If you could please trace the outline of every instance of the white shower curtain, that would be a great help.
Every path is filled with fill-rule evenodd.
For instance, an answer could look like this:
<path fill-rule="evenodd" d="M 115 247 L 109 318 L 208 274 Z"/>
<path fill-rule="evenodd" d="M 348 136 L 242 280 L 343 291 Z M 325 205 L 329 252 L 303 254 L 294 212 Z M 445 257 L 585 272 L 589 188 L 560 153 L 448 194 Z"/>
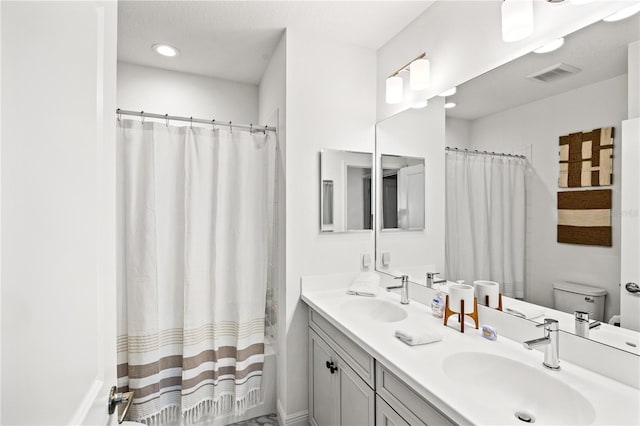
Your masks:
<path fill-rule="evenodd" d="M 500 283 L 502 293 L 509 297 L 524 298 L 525 250 L 525 176 L 527 168 L 526 159 L 503 156 L 483 155 L 451 151 L 446 152 L 446 255 L 445 276 L 450 280 L 463 280 L 471 285 L 474 280 L 492 280 Z"/>
<path fill-rule="evenodd" d="M 121 201 L 122 265 L 119 283 L 118 346 L 118 386 L 135 392 L 130 419 L 158 424 L 179 419 L 189 424 L 204 416 L 243 411 L 259 402 L 264 350 L 265 299 L 272 233 L 275 154 L 275 137 L 270 133 L 185 126 L 179 127 L 136 120 L 120 120 L 118 127 Z"/>

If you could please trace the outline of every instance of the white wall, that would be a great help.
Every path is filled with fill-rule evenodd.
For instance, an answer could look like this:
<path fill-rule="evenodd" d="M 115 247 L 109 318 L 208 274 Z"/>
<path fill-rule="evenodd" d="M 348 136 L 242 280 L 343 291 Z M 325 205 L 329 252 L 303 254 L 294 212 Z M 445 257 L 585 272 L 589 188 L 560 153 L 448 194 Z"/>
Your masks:
<path fill-rule="evenodd" d="M 272 272 L 274 299 L 276 305 L 274 306 L 276 327 L 277 363 L 277 390 L 278 412 L 283 413 L 281 406 L 286 399 L 287 364 L 286 343 L 286 305 L 285 300 L 286 292 L 285 267 L 286 245 L 285 174 L 286 148 L 286 97 L 287 89 L 286 85 L 287 51 L 287 35 L 285 31 L 266 68 L 259 85 L 259 103 L 258 114 L 260 123 L 278 127 L 278 137 L 276 194 L 275 198 L 276 202 L 275 247 L 275 262 Z"/>
<path fill-rule="evenodd" d="M 415 96 L 406 96 L 408 102 L 392 105 L 385 104 L 385 79 L 402 65 L 424 52 L 431 61 L 431 84 L 429 89 L 419 95 L 424 99 L 428 99 L 452 86 L 458 85 L 470 79 L 527 53 L 548 41 L 563 36 L 598 20 L 630 4 L 630 1 L 598 1 L 582 6 L 576 6 L 567 1 L 557 4 L 540 1 L 534 1 L 535 30 L 532 36 L 515 43 L 502 42 L 500 16 L 501 0 L 485 1 L 439 1 L 435 3 L 378 51 L 377 84 L 377 116 L 381 120 L 407 108 L 415 101 Z"/>
<path fill-rule="evenodd" d="M 471 141 L 471 123 L 469 120 L 446 117 L 445 133 L 446 135 L 446 146 L 451 147 L 455 147 L 469 150 Z"/>
<path fill-rule="evenodd" d="M 258 122 L 258 86 L 192 74 L 172 71 L 123 62 L 118 62 L 117 89 L 117 98 L 118 108 L 129 110 L 224 121 L 231 121 L 241 124 L 263 124 Z"/>
<path fill-rule="evenodd" d="M 320 235 L 319 230 L 319 168 L 318 153 L 323 148 L 373 152 L 374 148 L 376 51 L 341 43 L 325 41 L 299 30 L 289 29 L 287 33 L 287 142 L 286 165 L 287 175 L 286 204 L 286 275 L 287 371 L 286 400 L 280 403 L 289 416 L 306 412 L 308 403 L 307 334 L 307 309 L 299 300 L 301 275 L 356 271 L 360 269 L 360 253 L 373 253 L 374 238 L 372 232 Z"/>
<path fill-rule="evenodd" d="M 627 74 L 471 121 L 470 149 L 486 150 L 499 152 L 520 153 L 530 145 L 530 159 L 533 169 L 528 188 L 526 288 L 527 301 L 546 306 L 553 306 L 553 283 L 559 281 L 572 281 L 605 288 L 608 292 L 605 309 L 605 320 L 619 312 L 620 248 L 620 150 L 621 121 L 627 118 Z M 558 169 L 558 138 L 562 135 L 607 126 L 615 126 L 613 184 L 610 188 L 613 190 L 612 220 L 613 247 L 584 246 L 557 243 L 556 233 L 557 217 Z"/>
<path fill-rule="evenodd" d="M 444 247 L 445 237 L 443 224 L 445 220 L 444 216 L 445 190 L 444 180 L 445 166 L 444 148 L 445 144 L 445 131 L 444 98 L 436 97 L 431 100 L 426 108 L 406 110 L 379 123 L 376 130 L 377 158 L 376 170 L 380 170 L 380 155 L 396 155 L 425 158 L 425 229 L 421 231 L 378 231 L 377 258 L 378 269 L 394 271 L 406 267 L 429 265 L 437 269 L 433 272 L 444 271 Z M 381 256 L 382 252 L 389 252 L 391 259 L 389 267 L 381 267 Z M 378 206 L 377 223 L 376 229 L 380 229 L 381 206 Z M 381 199 L 381 189 L 378 184 L 377 199 Z"/>

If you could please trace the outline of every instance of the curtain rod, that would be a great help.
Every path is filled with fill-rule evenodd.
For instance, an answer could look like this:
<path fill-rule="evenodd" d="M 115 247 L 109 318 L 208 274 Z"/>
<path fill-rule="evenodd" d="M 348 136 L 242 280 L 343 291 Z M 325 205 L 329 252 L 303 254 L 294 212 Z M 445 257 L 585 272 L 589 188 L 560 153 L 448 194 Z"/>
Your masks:
<path fill-rule="evenodd" d="M 445 151 L 452 151 L 466 153 L 464 154 L 479 155 L 500 156 L 518 158 L 522 159 L 526 159 L 525 155 L 512 154 L 506 153 L 500 153 L 474 150 L 462 149 L 454 147 L 445 147 Z"/>
<path fill-rule="evenodd" d="M 136 116 L 144 118 L 148 118 L 163 119 L 169 121 L 177 121 L 213 125 L 218 126 L 226 126 L 232 128 L 238 128 L 250 130 L 251 132 L 256 131 L 266 132 L 267 131 L 276 131 L 276 127 L 264 126 L 253 126 L 253 124 L 245 125 L 247 124 L 233 124 L 231 121 L 227 122 L 219 122 L 214 119 L 212 120 L 201 119 L 190 117 L 171 116 L 167 114 L 161 114 L 149 113 L 142 111 L 135 111 L 123 110 L 119 108 L 115 110 L 119 120 L 121 115 Z"/>

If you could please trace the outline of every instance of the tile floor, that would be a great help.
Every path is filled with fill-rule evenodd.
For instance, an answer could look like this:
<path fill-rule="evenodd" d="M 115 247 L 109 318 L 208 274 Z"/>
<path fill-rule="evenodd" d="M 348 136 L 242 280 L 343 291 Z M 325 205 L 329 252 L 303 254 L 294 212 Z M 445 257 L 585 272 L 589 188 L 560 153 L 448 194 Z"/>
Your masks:
<path fill-rule="evenodd" d="M 278 426 L 279 424 L 277 418 L 277 414 L 273 413 L 265 416 L 262 416 L 229 425 L 230 426 Z"/>

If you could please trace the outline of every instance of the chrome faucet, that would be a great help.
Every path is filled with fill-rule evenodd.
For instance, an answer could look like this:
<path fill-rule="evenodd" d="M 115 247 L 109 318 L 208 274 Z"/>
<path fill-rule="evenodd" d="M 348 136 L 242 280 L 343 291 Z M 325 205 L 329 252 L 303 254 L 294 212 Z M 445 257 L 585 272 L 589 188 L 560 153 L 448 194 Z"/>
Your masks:
<path fill-rule="evenodd" d="M 602 324 L 598 321 L 594 321 L 591 325 L 589 322 L 589 313 L 582 311 L 574 311 L 575 321 L 575 332 L 577 336 L 588 338 L 589 336 L 589 330 L 598 327 Z"/>
<path fill-rule="evenodd" d="M 545 319 L 543 324 L 539 324 L 535 327 L 544 327 L 544 337 L 523 342 L 524 347 L 529 350 L 533 349 L 534 347 L 546 345 L 543 365 L 548 368 L 556 370 L 560 369 L 559 350 L 559 324 L 557 320 L 548 318 Z"/>
<path fill-rule="evenodd" d="M 386 287 L 386 290 L 389 291 L 393 289 L 401 289 L 401 304 L 408 304 L 409 302 L 408 289 L 409 280 L 409 276 L 407 275 L 401 275 L 400 277 L 396 277 L 393 279 L 400 279 L 402 280 L 400 285 L 394 286 Z"/>
<path fill-rule="evenodd" d="M 436 284 L 442 283 L 446 283 L 447 279 L 434 280 L 436 275 L 440 275 L 439 274 L 438 272 L 427 272 L 426 275 L 426 284 L 428 288 L 433 288 L 433 285 Z"/>

